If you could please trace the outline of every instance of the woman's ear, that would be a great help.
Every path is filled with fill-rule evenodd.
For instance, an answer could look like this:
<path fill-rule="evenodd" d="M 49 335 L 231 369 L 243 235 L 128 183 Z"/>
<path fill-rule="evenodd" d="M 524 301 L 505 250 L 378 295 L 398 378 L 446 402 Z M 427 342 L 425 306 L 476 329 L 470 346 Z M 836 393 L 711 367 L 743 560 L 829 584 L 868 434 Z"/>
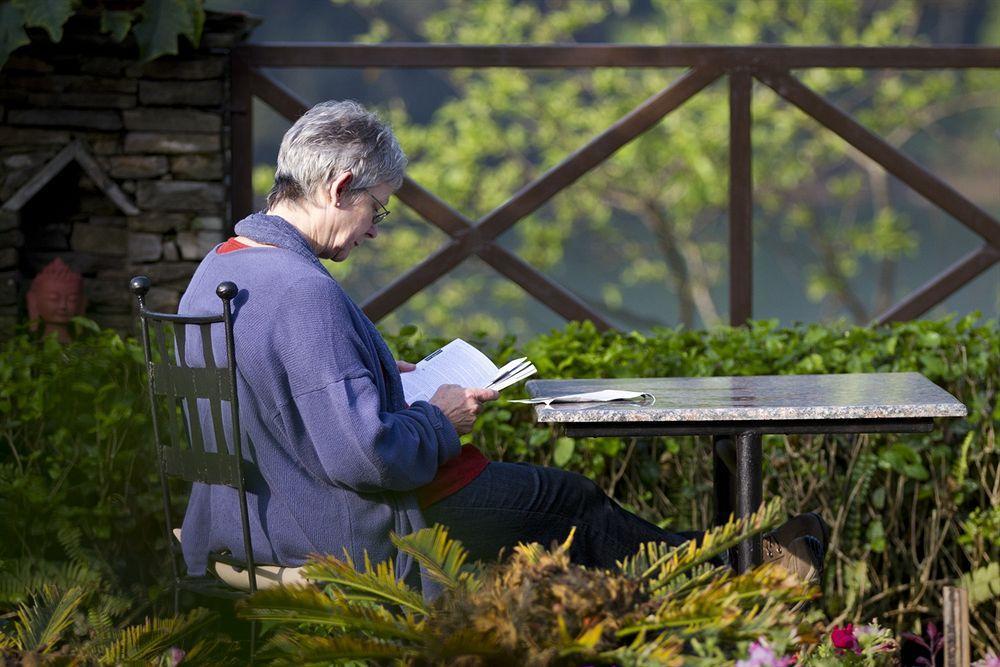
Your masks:
<path fill-rule="evenodd" d="M 330 189 L 330 195 L 332 203 L 337 207 L 341 206 L 342 199 L 346 193 L 350 189 L 350 185 L 353 180 L 353 174 L 349 171 L 344 171 L 332 182 Z"/>

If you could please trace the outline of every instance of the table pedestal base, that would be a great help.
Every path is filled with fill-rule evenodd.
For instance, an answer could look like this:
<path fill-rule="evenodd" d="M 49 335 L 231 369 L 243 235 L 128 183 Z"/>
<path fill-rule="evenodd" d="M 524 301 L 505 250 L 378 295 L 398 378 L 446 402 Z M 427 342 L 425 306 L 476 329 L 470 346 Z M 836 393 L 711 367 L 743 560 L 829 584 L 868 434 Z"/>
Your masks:
<path fill-rule="evenodd" d="M 715 525 L 723 525 L 734 512 L 738 519 L 748 516 L 757 510 L 762 502 L 761 435 L 756 432 L 748 431 L 734 435 L 717 435 L 713 437 L 713 460 L 715 503 Z M 737 571 L 741 572 L 760 563 L 762 558 L 761 536 L 757 536 L 740 544 L 735 550 L 737 563 L 733 563 Z"/>
<path fill-rule="evenodd" d="M 759 432 L 748 431 L 736 435 L 736 491 L 737 511 L 740 518 L 748 517 L 758 509 L 762 502 L 762 438 Z M 759 534 L 738 544 L 736 571 L 743 572 L 761 563 L 762 557 L 762 539 Z"/>
<path fill-rule="evenodd" d="M 759 508 L 762 502 L 762 434 L 830 434 L 931 432 L 934 421 L 928 417 L 894 417 L 890 418 L 709 421 L 667 421 L 603 422 L 563 421 L 564 432 L 571 437 L 634 437 L 712 435 L 713 439 L 713 459 L 716 526 L 725 523 L 731 514 L 741 517 L 747 517 Z M 735 569 L 741 573 L 762 561 L 762 538 L 758 536 L 737 546 Z M 570 390 L 542 392 L 542 396 L 581 391 L 578 387 Z"/>

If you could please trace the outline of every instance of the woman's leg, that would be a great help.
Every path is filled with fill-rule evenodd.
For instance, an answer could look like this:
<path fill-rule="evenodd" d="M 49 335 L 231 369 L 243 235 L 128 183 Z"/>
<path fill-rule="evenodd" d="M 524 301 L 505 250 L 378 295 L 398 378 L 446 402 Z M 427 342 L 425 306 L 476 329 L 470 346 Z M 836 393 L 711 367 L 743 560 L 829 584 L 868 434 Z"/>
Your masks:
<path fill-rule="evenodd" d="M 681 535 L 668 532 L 623 509 L 592 481 L 582 475 L 564 470 L 522 463 L 491 462 L 479 476 L 463 489 L 423 510 L 428 525 L 439 523 L 449 526 L 449 534 L 461 541 L 475 560 L 494 561 L 502 548 L 508 555 L 518 542 L 537 542 L 546 547 L 565 540 L 573 526 L 576 531 L 570 553 L 571 559 L 578 564 L 596 567 L 612 567 L 616 561 L 635 554 L 642 542 L 658 541 L 675 546 L 700 535 L 696 533 Z"/>

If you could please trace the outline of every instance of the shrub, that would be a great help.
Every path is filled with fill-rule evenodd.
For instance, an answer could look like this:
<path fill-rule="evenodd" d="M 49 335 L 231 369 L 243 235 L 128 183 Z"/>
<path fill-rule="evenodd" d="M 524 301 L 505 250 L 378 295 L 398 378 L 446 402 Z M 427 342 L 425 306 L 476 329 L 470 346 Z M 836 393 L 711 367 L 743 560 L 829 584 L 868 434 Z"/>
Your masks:
<path fill-rule="evenodd" d="M 537 364 L 540 377 L 684 376 L 891 371 L 920 371 L 969 406 L 969 418 L 941 421 L 930 434 L 765 438 L 765 491 L 785 498 L 790 508 L 819 509 L 835 526 L 822 603 L 833 623 L 861 625 L 876 616 L 895 630 L 918 630 L 919 619 L 940 614 L 940 587 L 962 577 L 972 599 L 973 640 L 978 654 L 1000 651 L 1000 607 L 995 573 L 1000 557 L 1000 519 L 997 387 L 1000 383 L 1000 336 L 995 322 L 981 323 L 970 317 L 868 328 L 810 325 L 778 328 L 774 321 L 708 331 L 660 330 L 648 335 L 597 332 L 590 324 L 573 324 L 522 344 L 519 349 Z M 24 600 L 22 582 L 65 581 L 67 586 L 100 579 L 109 597 L 128 593 L 139 607 L 156 601 L 166 574 L 159 486 L 154 467 L 142 351 L 137 343 L 80 321 L 77 341 L 64 347 L 24 330 L 0 345 L 0 549 L 0 609 Z M 703 528 L 712 521 L 710 444 L 703 439 L 567 439 L 553 429 L 534 424 L 531 408 L 504 401 L 521 395 L 513 388 L 480 417 L 475 433 L 466 437 L 492 457 L 562 466 L 589 475 L 622 502 L 657 523 L 676 529 Z M 388 338 L 403 359 L 419 359 L 441 343 L 409 327 Z M 513 357 L 517 342 L 508 339 L 483 347 L 497 361 Z M 177 494 L 177 516 L 183 510 L 184 494 Z"/>
<path fill-rule="evenodd" d="M 117 587 L 128 587 L 143 601 L 162 576 L 164 562 L 162 508 L 152 446 L 142 348 L 132 339 L 124 339 L 112 331 L 101 331 L 87 320 L 78 320 L 76 341 L 63 347 L 52 336 L 43 338 L 30 331 L 21 331 L 0 346 L 0 437 L 4 441 L 0 457 L 0 560 L 0 603 L 19 601 L 26 581 L 59 578 L 67 563 Z"/>
<path fill-rule="evenodd" d="M 746 520 L 733 521 L 708 533 L 699 547 L 691 542 L 676 548 L 650 543 L 613 570 L 590 569 L 570 563 L 568 552 L 572 538 L 548 551 L 537 544 L 519 545 L 506 563 L 466 565 L 467 552 L 441 525 L 401 537 L 393 536 L 394 544 L 417 560 L 445 591 L 432 603 L 424 602 L 419 593 L 396 581 L 392 563 L 363 564 L 360 573 L 349 559 L 319 558 L 306 566 L 305 575 L 321 584 L 322 590 L 310 587 L 277 589 L 257 593 L 240 608 L 244 617 L 276 623 L 280 631 L 270 640 L 265 652 L 279 664 L 324 664 L 346 659 L 399 660 L 405 664 L 522 665 L 627 664 L 730 664 L 732 656 L 746 653 L 751 642 L 763 640 L 783 651 L 792 650 L 812 631 L 800 604 L 814 596 L 812 590 L 773 564 L 737 576 L 727 567 L 711 564 L 711 559 L 750 535 L 761 532 L 781 521 L 781 505 L 775 500 Z"/>
<path fill-rule="evenodd" d="M 783 496 L 791 509 L 818 509 L 834 527 L 822 602 L 834 621 L 861 624 L 876 616 L 897 630 L 911 629 L 923 617 L 940 615 L 940 589 L 965 575 L 973 591 L 973 641 L 979 653 L 1000 650 L 1000 592 L 985 583 L 999 558 L 1000 454 L 996 441 L 1000 376 L 1000 335 L 995 321 L 983 323 L 970 316 L 895 324 L 873 328 L 814 324 L 779 328 L 774 321 L 756 321 L 745 327 L 692 331 L 664 328 L 650 334 L 599 332 L 589 324 L 572 324 L 526 342 L 516 351 L 514 340 L 504 340 L 487 351 L 496 361 L 527 354 L 544 378 L 753 375 L 799 373 L 920 372 L 955 396 L 969 408 L 968 418 L 941 420 L 929 434 L 837 436 L 770 436 L 765 438 L 765 496 Z M 710 443 L 707 438 L 622 439 L 618 438 L 568 439 L 554 429 L 535 425 L 530 407 L 504 402 L 520 395 L 509 388 L 495 408 L 484 411 L 469 439 L 491 457 L 562 466 L 590 476 L 621 502 L 658 524 L 678 530 L 705 528 L 713 520 Z M 402 358 L 415 361 L 442 343 L 426 339 L 415 328 L 406 328 L 390 339 Z"/>

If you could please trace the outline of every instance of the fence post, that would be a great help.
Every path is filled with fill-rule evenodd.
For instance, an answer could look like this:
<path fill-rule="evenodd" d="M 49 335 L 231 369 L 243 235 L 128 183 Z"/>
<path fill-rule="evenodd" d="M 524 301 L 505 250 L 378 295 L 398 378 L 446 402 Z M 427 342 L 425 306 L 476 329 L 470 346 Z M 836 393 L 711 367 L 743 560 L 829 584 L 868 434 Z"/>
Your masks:
<path fill-rule="evenodd" d="M 230 121 L 231 132 L 230 143 L 230 203 L 229 232 L 232 233 L 231 226 L 252 212 L 253 204 L 252 176 L 253 162 L 253 146 L 252 93 L 250 77 L 250 67 L 247 60 L 235 49 L 231 54 Z"/>
<path fill-rule="evenodd" d="M 944 587 L 943 592 L 944 624 L 944 649 L 945 667 L 970 667 L 970 643 L 968 601 L 968 593 L 965 589 L 957 587 Z"/>
<path fill-rule="evenodd" d="M 751 142 L 751 107 L 752 79 L 749 71 L 735 70 L 729 73 L 730 129 L 729 229 L 730 277 L 730 324 L 734 326 L 745 324 L 752 316 L 753 268 Z"/>

